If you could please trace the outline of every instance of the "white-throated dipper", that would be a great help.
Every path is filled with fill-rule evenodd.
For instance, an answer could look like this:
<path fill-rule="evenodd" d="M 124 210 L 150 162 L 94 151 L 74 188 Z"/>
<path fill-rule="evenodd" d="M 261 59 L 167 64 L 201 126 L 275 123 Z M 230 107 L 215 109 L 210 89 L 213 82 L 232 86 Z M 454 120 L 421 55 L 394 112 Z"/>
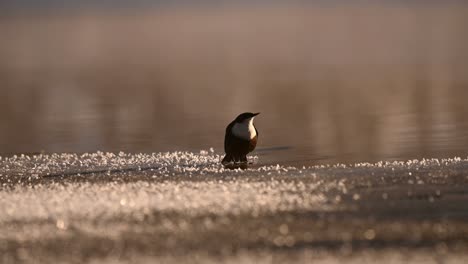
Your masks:
<path fill-rule="evenodd" d="M 258 137 L 258 132 L 253 123 L 254 119 L 259 113 L 253 113 L 247 112 L 241 114 L 233 121 L 227 126 L 226 131 L 224 145 L 225 152 L 226 154 L 221 163 L 240 162 L 247 162 L 247 154 L 255 149 L 257 143 Z"/>

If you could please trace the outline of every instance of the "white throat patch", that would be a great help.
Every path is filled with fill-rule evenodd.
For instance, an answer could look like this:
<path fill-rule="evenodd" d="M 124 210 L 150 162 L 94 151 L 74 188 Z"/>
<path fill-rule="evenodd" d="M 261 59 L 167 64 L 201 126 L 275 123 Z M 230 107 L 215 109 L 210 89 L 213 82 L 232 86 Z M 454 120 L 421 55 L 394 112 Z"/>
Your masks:
<path fill-rule="evenodd" d="M 253 138 L 257 135 L 255 128 L 253 124 L 254 117 L 247 119 L 241 123 L 235 123 L 233 127 L 232 128 L 232 133 L 236 136 L 243 139 L 248 140 L 252 139 Z"/>

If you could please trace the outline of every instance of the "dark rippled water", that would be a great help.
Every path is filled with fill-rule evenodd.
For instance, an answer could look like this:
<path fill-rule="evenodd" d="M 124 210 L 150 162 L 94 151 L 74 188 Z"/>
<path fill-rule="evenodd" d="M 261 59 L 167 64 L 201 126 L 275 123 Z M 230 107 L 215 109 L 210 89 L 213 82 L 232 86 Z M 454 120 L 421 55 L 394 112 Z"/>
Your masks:
<path fill-rule="evenodd" d="M 65 15 L 36 13 L 3 15 L 0 24 L 1 41 L 0 46 L 0 155 L 9 155 L 13 153 L 114 151 L 149 152 L 210 149 L 222 152 L 224 128 L 237 114 L 247 111 L 262 112 L 256 121 L 260 134 L 258 155 L 264 162 L 302 164 L 436 157 L 467 156 L 468 138 L 468 76 L 468 38 L 465 32 L 468 10 L 464 4 L 432 6 L 395 4 L 390 6 L 362 5 L 261 7 L 247 8 L 162 9 L 146 11 L 93 12 L 89 11 L 71 12 Z"/>

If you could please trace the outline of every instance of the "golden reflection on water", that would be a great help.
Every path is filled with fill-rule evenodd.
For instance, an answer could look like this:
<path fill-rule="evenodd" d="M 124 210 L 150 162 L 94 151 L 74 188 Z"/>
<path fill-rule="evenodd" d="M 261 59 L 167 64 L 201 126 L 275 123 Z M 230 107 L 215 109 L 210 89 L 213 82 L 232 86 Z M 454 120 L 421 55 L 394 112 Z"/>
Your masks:
<path fill-rule="evenodd" d="M 465 5 L 441 5 L 436 7 L 412 6 L 382 6 L 361 4 L 341 6 L 301 6 L 241 8 L 169 9 L 104 13 L 85 11 L 68 14 L 4 15 L 0 20 L 0 98 L 0 151 L 3 155 L 28 152 L 79 152 L 100 150 L 107 151 L 153 152 L 176 150 L 222 149 L 225 126 L 239 113 L 247 111 L 263 112 L 256 122 L 260 133 L 259 154 L 263 160 L 271 162 L 294 161 L 313 163 L 328 156 L 328 161 L 354 161 L 467 155 L 468 139 L 468 62 L 468 37 L 465 33 L 468 11 Z"/>

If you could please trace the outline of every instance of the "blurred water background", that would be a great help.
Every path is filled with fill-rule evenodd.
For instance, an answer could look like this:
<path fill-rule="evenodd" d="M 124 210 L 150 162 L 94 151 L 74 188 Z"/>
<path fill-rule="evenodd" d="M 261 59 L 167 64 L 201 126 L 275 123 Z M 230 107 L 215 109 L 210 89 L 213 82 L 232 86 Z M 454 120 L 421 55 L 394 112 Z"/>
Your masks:
<path fill-rule="evenodd" d="M 55 1 L 35 2 L 23 0 L 0 3 L 0 155 L 43 152 L 86 152 L 103 151 L 150 152 L 210 149 L 222 152 L 225 126 L 239 113 L 249 111 L 262 113 L 256 120 L 260 136 L 258 156 L 267 161 L 309 163 L 326 162 L 350 162 L 432 157 L 468 156 L 468 41 L 468 5 L 460 1 L 294 1 L 216 2 L 212 1 L 140 2 L 77 2 L 83 5 Z"/>

